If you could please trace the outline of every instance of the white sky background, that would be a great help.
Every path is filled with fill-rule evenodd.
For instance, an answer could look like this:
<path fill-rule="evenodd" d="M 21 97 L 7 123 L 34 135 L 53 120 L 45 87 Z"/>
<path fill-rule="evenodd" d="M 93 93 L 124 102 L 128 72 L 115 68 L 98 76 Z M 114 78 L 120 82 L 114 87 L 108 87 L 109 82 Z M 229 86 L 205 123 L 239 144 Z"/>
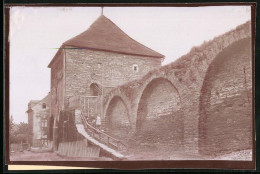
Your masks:
<path fill-rule="evenodd" d="M 27 122 L 27 116 L 26 112 L 29 100 L 40 100 L 46 96 L 50 90 L 50 70 L 47 66 L 55 54 L 58 48 L 62 43 L 88 29 L 89 26 L 101 15 L 101 7 L 14 7 L 11 8 L 10 33 L 9 39 L 10 41 L 10 114 L 13 115 L 15 123 L 23 122 Z M 164 55 L 165 59 L 163 65 L 170 63 L 188 52 L 194 46 L 198 46 L 204 42 L 224 33 L 251 19 L 251 11 L 249 6 L 218 6 L 216 7 L 104 7 L 104 15 L 110 19 L 132 38 L 150 48 Z"/>

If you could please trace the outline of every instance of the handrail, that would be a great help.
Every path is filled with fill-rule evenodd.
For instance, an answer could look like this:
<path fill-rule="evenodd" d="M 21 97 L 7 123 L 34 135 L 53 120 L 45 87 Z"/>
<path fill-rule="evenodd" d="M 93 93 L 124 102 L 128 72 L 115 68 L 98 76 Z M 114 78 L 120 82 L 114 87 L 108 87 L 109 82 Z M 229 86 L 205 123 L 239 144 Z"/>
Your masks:
<path fill-rule="evenodd" d="M 88 133 L 90 133 L 90 137 L 91 136 L 96 139 L 97 139 L 102 142 L 110 146 L 111 146 L 111 145 L 117 149 L 118 149 L 123 146 L 123 147 L 127 147 L 122 142 L 115 138 L 97 129 L 88 123 L 88 122 L 85 117 L 83 112 L 82 111 L 81 109 L 81 113 L 80 115 L 83 122 L 84 128 L 85 128 Z M 105 139 L 108 141 L 105 141 L 101 139 L 101 135 L 102 135 L 107 138 Z M 110 141 L 108 140 L 111 140 L 115 142 L 117 144 L 114 144 Z M 98 134 L 98 139 L 94 134 L 94 133 Z M 92 131 L 90 132 L 87 131 Z"/>

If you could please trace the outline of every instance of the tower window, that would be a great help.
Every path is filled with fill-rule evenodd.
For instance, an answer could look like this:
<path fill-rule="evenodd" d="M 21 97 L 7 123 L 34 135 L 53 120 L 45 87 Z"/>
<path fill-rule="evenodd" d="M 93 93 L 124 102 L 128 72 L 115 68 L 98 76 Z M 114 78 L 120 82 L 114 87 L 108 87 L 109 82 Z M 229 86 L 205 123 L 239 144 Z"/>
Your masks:
<path fill-rule="evenodd" d="M 46 103 L 43 103 L 42 106 L 43 109 L 46 109 Z"/>
<path fill-rule="evenodd" d="M 92 96 L 97 96 L 101 94 L 101 87 L 95 83 L 92 83 L 90 86 L 90 92 Z"/>
<path fill-rule="evenodd" d="M 137 64 L 133 64 L 132 68 L 134 72 L 138 72 L 138 65 Z"/>

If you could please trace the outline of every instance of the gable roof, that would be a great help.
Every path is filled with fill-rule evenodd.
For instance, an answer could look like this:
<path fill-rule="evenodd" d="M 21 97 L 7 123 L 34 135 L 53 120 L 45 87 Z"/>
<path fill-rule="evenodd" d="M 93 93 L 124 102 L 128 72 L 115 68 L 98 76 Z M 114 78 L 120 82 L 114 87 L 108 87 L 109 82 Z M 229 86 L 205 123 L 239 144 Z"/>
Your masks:
<path fill-rule="evenodd" d="M 38 100 L 31 100 L 28 104 L 28 110 L 26 111 L 27 113 L 31 110 L 37 105 L 43 103 L 47 104 L 48 107 L 50 104 L 51 96 L 49 91 L 48 95 L 43 98 L 44 99 Z"/>
<path fill-rule="evenodd" d="M 113 22 L 103 15 L 101 15 L 89 28 L 89 29 L 78 35 L 65 42 L 63 45 L 65 46 L 69 46 L 83 48 L 93 49 L 98 50 L 115 52 L 128 54 L 135 55 L 145 56 L 157 58 L 164 58 L 164 55 L 161 54 L 147 47 L 136 41 L 130 37 L 125 33 L 116 25 Z"/>

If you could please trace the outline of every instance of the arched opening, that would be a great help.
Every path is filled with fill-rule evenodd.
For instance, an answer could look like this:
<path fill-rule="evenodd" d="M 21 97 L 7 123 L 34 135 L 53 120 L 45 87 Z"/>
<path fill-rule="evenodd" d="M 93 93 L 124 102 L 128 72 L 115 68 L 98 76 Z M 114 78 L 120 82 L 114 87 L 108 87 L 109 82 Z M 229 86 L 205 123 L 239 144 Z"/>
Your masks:
<path fill-rule="evenodd" d="M 90 86 L 90 95 L 92 96 L 96 96 L 101 95 L 101 87 L 97 84 L 96 83 L 92 83 Z"/>
<path fill-rule="evenodd" d="M 159 78 L 153 80 L 146 86 L 140 99 L 138 109 L 136 126 L 139 138 L 143 143 L 157 144 L 159 149 L 166 144 L 168 147 L 173 146 L 176 148 L 180 147 L 183 139 L 183 125 L 180 102 L 180 98 L 177 90 L 173 84 L 168 80 L 163 78 Z"/>
<path fill-rule="evenodd" d="M 45 109 L 46 109 L 46 103 L 42 103 L 42 108 Z"/>
<path fill-rule="evenodd" d="M 200 103 L 199 135 L 199 153 L 213 155 L 237 151 L 239 150 L 252 149 L 252 76 L 251 53 L 251 40 L 248 38 L 236 42 L 226 48 L 220 53 L 216 57 L 209 67 L 201 90 Z"/>
<path fill-rule="evenodd" d="M 131 127 L 130 121 L 129 119 L 128 110 L 126 105 L 120 96 L 115 96 L 110 102 L 107 109 L 106 116 L 106 128 L 109 133 L 118 138 L 123 138 L 129 134 Z"/>

